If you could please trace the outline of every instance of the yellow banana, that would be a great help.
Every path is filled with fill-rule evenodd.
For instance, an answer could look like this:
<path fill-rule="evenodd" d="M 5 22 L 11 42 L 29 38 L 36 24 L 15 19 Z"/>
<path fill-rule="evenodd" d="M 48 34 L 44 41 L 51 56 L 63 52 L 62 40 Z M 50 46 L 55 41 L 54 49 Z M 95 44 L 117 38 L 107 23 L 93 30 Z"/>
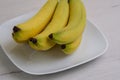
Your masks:
<path fill-rule="evenodd" d="M 61 47 L 62 51 L 66 54 L 71 54 L 77 49 L 81 42 L 82 38 L 82 36 L 79 37 L 79 38 L 72 42 L 67 44 L 61 45 Z"/>
<path fill-rule="evenodd" d="M 69 7 L 68 0 L 60 0 L 60 2 L 59 2 L 55 12 L 51 21 L 48 25 L 43 31 L 43 32 L 32 38 L 30 38 L 29 43 L 29 44 L 33 49 L 40 50 L 47 50 L 51 48 L 56 44 L 50 40 L 49 41 L 48 35 L 52 33 L 56 32 L 64 28 L 67 23 L 69 15 Z"/>
<path fill-rule="evenodd" d="M 50 34 L 49 37 L 49 38 L 55 42 L 55 43 L 60 44 L 66 44 L 71 42 L 75 40 L 81 35 L 84 30 L 86 22 L 86 13 L 84 5 L 81 1 L 82 0 L 76 0 L 78 1 L 74 0 L 69 0 L 70 8 L 70 18 L 68 24 L 65 28 L 58 32 Z"/>
<path fill-rule="evenodd" d="M 14 26 L 12 35 L 15 41 L 18 42 L 24 42 L 28 40 L 30 38 L 36 35 L 42 31 L 49 22 L 51 19 L 53 14 L 58 2 L 58 0 L 48 0 L 43 7 L 39 10 L 37 14 L 32 17 L 32 18 L 25 22 L 17 25 L 15 26 Z"/>

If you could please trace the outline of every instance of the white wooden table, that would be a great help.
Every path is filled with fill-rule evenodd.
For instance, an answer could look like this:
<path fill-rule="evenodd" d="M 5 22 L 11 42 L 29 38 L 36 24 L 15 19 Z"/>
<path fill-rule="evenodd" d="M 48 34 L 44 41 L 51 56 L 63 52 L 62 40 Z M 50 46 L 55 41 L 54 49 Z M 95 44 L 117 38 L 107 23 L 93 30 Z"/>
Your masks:
<path fill-rule="evenodd" d="M 108 39 L 109 43 L 109 47 L 107 51 L 104 55 L 97 59 L 81 66 L 76 67 L 66 71 L 61 72 L 54 74 L 47 75 L 41 76 L 35 76 L 27 74 L 21 71 L 12 64 L 6 56 L 1 48 L 0 49 L 0 80 L 120 80 L 120 0 L 84 0 L 85 5 L 87 10 L 88 19 L 93 21 L 94 22 L 98 25 L 99 25 L 100 30 L 105 34 Z M 41 5 L 38 4 L 44 1 L 42 0 L 0 0 L 0 24 L 10 19 L 21 15 L 25 13 L 27 13 L 33 10 L 38 9 Z"/>

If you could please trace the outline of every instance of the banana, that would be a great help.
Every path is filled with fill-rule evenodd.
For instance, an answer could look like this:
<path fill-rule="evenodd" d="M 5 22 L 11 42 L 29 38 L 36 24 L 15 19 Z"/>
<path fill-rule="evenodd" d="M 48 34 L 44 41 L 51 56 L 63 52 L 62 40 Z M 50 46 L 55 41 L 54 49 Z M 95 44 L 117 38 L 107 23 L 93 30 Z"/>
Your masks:
<path fill-rule="evenodd" d="M 38 50 L 47 50 L 53 47 L 55 44 L 53 41 L 49 40 L 48 35 L 52 33 L 56 32 L 64 28 L 68 21 L 69 13 L 69 7 L 68 0 L 60 0 L 60 2 L 59 2 L 55 12 L 51 21 L 48 25 L 43 31 L 43 32 L 32 38 L 30 38 L 29 43 L 29 44 L 33 49 Z"/>
<path fill-rule="evenodd" d="M 71 54 L 77 49 L 81 42 L 82 38 L 82 36 L 79 37 L 79 38 L 72 42 L 67 44 L 61 45 L 61 47 L 62 51 L 66 54 Z"/>
<path fill-rule="evenodd" d="M 52 16 L 53 15 L 57 5 L 58 1 L 59 0 L 48 0 L 45 4 L 38 12 L 38 13 L 31 18 L 25 22 L 17 25 L 15 26 L 14 26 L 12 35 L 14 40 L 17 42 L 24 42 L 28 40 L 30 38 L 36 35 L 42 31 L 49 22 L 51 20 Z"/>
<path fill-rule="evenodd" d="M 58 32 L 50 34 L 49 37 L 51 40 L 58 44 L 66 44 L 71 42 L 75 40 L 83 33 L 86 23 L 86 13 L 84 5 L 81 1 L 82 0 L 76 0 L 78 1 L 74 0 L 69 0 L 70 8 L 70 18 L 68 24 L 65 28 Z"/>

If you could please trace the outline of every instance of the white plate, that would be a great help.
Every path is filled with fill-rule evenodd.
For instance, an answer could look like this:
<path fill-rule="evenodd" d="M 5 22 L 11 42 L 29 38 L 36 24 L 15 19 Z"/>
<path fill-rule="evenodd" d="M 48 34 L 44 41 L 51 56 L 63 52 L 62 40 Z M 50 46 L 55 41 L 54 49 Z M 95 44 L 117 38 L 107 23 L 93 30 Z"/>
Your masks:
<path fill-rule="evenodd" d="M 13 40 L 11 35 L 13 26 L 19 23 L 23 22 L 28 19 L 36 13 L 36 11 L 30 13 L 13 19 L 9 21 L 8 21 L 0 26 L 0 42 L 1 46 L 5 53 L 8 57 L 18 68 L 27 73 L 35 75 L 40 75 L 53 73 L 65 70 L 82 64 L 92 60 L 100 56 L 106 51 L 108 47 L 108 43 L 104 35 L 98 29 L 95 24 L 93 24 L 89 21 L 87 21 L 87 25 L 84 33 L 82 42 L 78 49 L 72 54 L 67 56 L 58 49 L 60 48 L 56 47 L 55 47 L 52 49 L 51 50 L 42 52 L 43 51 L 36 51 L 32 49 L 26 44 L 19 44 L 17 43 Z"/>

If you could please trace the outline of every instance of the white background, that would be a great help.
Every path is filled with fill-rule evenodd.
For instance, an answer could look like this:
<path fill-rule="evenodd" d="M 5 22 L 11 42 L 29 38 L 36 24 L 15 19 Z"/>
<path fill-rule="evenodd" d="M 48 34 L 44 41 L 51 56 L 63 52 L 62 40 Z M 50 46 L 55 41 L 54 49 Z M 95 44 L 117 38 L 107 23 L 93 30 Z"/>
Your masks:
<path fill-rule="evenodd" d="M 102 32 L 105 34 L 109 42 L 109 47 L 107 51 L 104 55 L 97 59 L 81 66 L 76 67 L 66 71 L 61 72 L 54 74 L 47 75 L 41 76 L 35 76 L 27 74 L 21 71 L 12 64 L 6 56 L 1 48 L 0 49 L 0 80 L 120 80 L 120 0 L 84 0 L 84 3 L 86 7 L 87 11 L 87 17 L 90 21 L 91 20 L 97 24 Z M 39 4 L 45 2 L 42 0 L 0 0 L 0 24 L 1 24 L 10 19 L 24 14 L 32 11 L 37 9 L 41 6 L 43 6 Z"/>

